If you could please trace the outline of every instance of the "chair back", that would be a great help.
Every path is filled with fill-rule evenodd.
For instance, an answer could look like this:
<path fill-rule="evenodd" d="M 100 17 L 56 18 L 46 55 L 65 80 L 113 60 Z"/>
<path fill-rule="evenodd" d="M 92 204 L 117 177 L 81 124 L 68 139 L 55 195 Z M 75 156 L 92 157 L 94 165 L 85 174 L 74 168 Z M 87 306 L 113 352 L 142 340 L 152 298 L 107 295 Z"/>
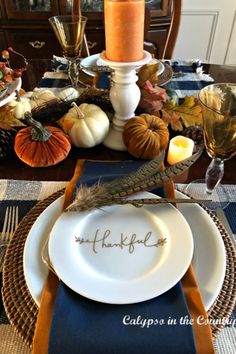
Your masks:
<path fill-rule="evenodd" d="M 164 41 L 164 45 L 160 45 L 160 43 L 148 40 L 148 32 L 150 29 L 151 18 L 149 9 L 145 7 L 145 19 L 144 40 L 145 38 L 144 45 L 144 49 L 150 52 L 154 56 L 159 59 L 171 59 L 173 54 L 179 30 L 181 17 L 182 4 L 182 0 L 172 0 L 170 3 L 170 10 L 169 10 L 171 18 L 170 24 L 167 33 L 166 37 Z M 164 30 L 162 34 L 163 37 Z"/>
<path fill-rule="evenodd" d="M 83 58 L 90 56 L 90 53 L 87 39 L 86 34 L 87 33 L 84 33 L 83 42 L 82 41 L 81 55 L 79 55 Z"/>

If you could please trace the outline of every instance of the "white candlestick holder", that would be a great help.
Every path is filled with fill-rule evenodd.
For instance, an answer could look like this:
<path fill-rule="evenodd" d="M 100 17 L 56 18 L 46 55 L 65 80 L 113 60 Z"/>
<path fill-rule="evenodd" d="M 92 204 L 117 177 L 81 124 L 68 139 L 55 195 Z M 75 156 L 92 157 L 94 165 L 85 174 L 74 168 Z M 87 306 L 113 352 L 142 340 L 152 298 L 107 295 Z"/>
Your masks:
<path fill-rule="evenodd" d="M 110 100 L 115 112 L 110 129 L 108 134 L 103 142 L 104 145 L 112 149 L 120 151 L 125 151 L 127 149 L 123 141 L 123 129 L 126 121 L 135 116 L 135 111 L 139 103 L 141 94 L 138 85 L 136 84 L 138 77 L 136 74 L 136 70 L 147 63 L 151 60 L 151 53 L 144 51 L 144 57 L 142 60 L 134 62 L 114 62 L 106 59 L 104 52 L 99 55 L 102 61 L 113 70 L 111 79 Z"/>

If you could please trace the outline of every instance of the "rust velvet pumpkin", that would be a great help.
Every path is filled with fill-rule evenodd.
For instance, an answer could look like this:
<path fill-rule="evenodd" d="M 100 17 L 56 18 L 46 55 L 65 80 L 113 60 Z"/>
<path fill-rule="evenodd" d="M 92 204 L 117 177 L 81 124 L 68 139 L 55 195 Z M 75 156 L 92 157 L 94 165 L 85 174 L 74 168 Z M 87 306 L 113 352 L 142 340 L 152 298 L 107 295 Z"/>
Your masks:
<path fill-rule="evenodd" d="M 138 116 L 132 118 L 128 120 L 124 127 L 123 134 L 123 141 L 127 148 L 129 153 L 133 156 L 144 159 L 151 159 L 158 155 L 159 153 L 167 148 L 169 140 L 169 133 L 168 129 L 163 121 L 158 117 L 153 115 L 145 114 L 145 113 Z"/>
<path fill-rule="evenodd" d="M 54 165 L 58 163 L 66 158 L 71 148 L 70 138 L 59 128 L 51 126 L 44 127 L 38 122 L 34 120 L 30 114 L 26 114 L 25 119 L 31 126 L 24 128 L 17 133 L 15 139 L 14 148 L 15 152 L 20 159 L 24 162 L 32 167 L 45 167 Z"/>

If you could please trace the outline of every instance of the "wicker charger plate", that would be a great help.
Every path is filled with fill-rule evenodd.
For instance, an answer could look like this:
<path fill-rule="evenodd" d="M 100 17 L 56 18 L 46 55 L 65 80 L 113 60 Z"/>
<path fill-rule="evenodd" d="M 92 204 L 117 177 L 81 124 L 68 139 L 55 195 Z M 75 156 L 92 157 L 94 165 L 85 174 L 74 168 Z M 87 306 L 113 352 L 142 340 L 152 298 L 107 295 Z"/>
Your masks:
<path fill-rule="evenodd" d="M 171 80 L 173 76 L 173 72 L 171 66 L 169 64 L 162 62 L 164 66 L 165 67 L 163 72 L 159 75 L 158 76 L 158 85 L 161 86 L 165 85 L 166 84 L 170 81 L 171 81 Z"/>
<path fill-rule="evenodd" d="M 8 247 L 5 259 L 3 273 L 3 281 L 2 294 L 4 306 L 10 322 L 25 342 L 31 347 L 33 338 L 38 310 L 38 308 L 30 294 L 25 280 L 23 268 L 23 256 L 25 241 L 32 226 L 38 217 L 46 207 L 63 194 L 63 189 L 40 202 L 25 216 L 19 225 Z M 226 251 L 226 272 L 222 288 L 220 293 L 216 300 L 208 312 L 214 339 L 217 336 L 232 313 L 236 300 L 236 253 L 230 237 L 219 220 L 215 217 L 213 213 L 206 209 L 220 231 Z M 225 321 L 220 321 L 223 317 Z"/>

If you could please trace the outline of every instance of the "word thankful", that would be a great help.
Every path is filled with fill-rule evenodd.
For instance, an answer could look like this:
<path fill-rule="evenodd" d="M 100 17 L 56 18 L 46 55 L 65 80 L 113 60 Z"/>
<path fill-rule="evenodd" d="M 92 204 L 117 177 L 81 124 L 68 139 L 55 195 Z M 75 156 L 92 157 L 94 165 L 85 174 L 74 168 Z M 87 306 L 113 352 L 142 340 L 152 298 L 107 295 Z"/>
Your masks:
<path fill-rule="evenodd" d="M 86 244 L 92 244 L 92 249 L 94 253 L 98 253 L 98 248 L 102 249 L 107 248 L 120 248 L 121 250 L 128 249 L 128 251 L 131 255 L 135 250 L 135 245 L 141 245 L 145 247 L 157 247 L 162 246 L 167 242 L 166 238 L 161 237 L 153 241 L 153 235 L 152 231 L 147 232 L 142 239 L 137 237 L 136 232 L 129 236 L 125 236 L 122 232 L 117 242 L 111 242 L 111 237 L 112 235 L 111 230 L 108 229 L 103 232 L 97 229 L 93 238 L 91 239 L 75 236 L 75 242 L 77 242 L 81 245 Z"/>

